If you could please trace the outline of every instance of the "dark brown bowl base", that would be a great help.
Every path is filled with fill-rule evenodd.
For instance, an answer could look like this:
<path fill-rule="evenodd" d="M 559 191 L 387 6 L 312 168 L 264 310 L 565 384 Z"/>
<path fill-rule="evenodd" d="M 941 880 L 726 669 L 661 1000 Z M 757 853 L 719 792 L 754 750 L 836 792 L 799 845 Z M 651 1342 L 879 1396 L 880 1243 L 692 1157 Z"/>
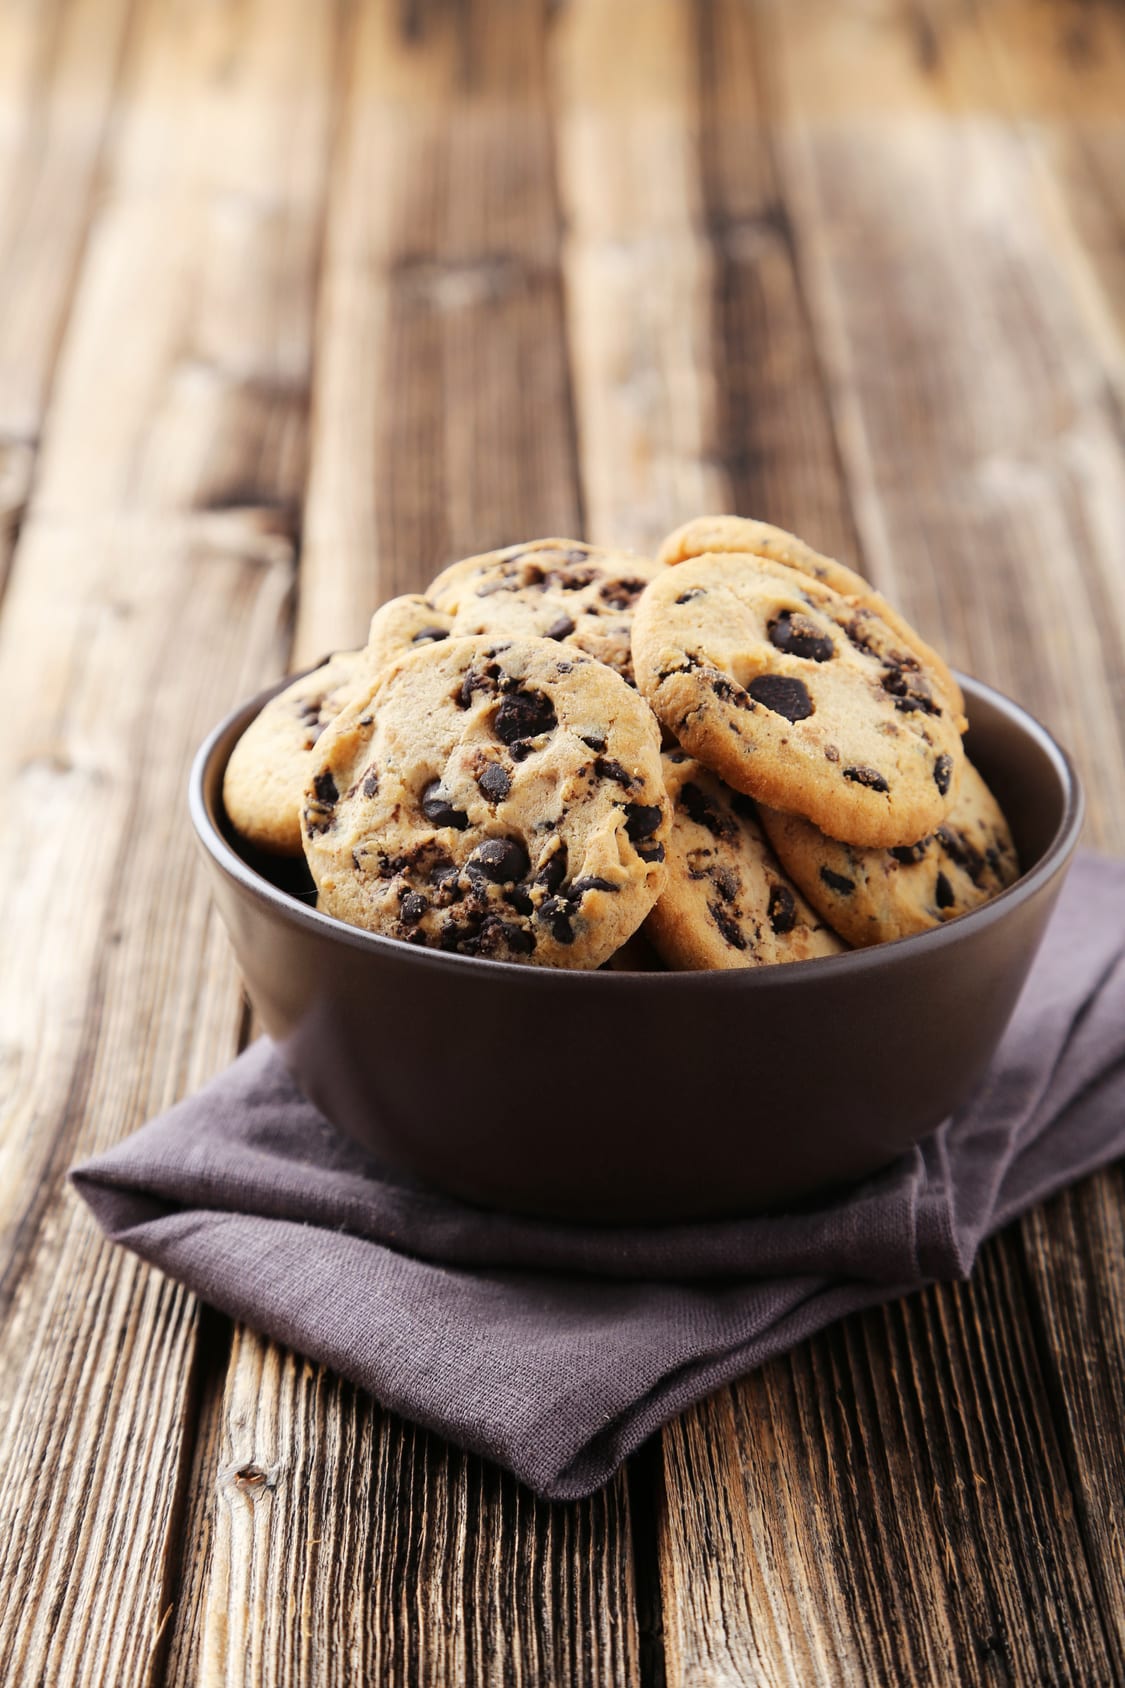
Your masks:
<path fill-rule="evenodd" d="M 255 1007 L 301 1089 L 324 1113 L 387 1164 L 476 1203 L 559 1218 L 603 1222 L 668 1222 L 734 1215 L 801 1201 L 830 1185 L 872 1172 L 921 1139 L 968 1097 L 984 1071 L 1010 1017 L 1057 896 L 1080 827 L 1081 799 L 1071 767 L 1046 731 L 1009 700 L 966 679 L 970 754 L 1006 810 L 1025 870 L 1020 881 L 996 901 L 929 934 L 837 957 L 759 970 L 705 973 L 561 972 L 438 954 L 355 930 L 315 912 L 303 864 L 249 863 L 233 846 L 221 808 L 222 775 L 233 744 L 268 693 L 223 722 L 200 752 L 192 777 L 192 809 L 217 899 Z"/>

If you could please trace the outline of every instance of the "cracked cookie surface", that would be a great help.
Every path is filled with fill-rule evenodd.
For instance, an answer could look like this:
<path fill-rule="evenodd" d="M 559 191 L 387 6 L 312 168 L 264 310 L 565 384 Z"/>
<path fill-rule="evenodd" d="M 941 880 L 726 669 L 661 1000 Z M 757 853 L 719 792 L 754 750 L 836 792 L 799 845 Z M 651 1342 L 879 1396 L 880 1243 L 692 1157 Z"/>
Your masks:
<path fill-rule="evenodd" d="M 355 695 L 318 745 L 301 812 L 305 851 L 324 912 L 402 941 L 460 954 L 563 968 L 595 968 L 616 952 L 642 923 L 663 886 L 670 809 L 661 778 L 658 726 L 646 704 L 610 669 L 573 647 L 537 638 L 490 637 L 452 638 L 398 659 Z"/>
<path fill-rule="evenodd" d="M 668 881 L 643 930 L 655 949 L 672 968 L 692 970 L 746 968 L 808 959 L 842 952 L 845 946 L 784 873 L 760 826 L 752 803 L 683 751 L 671 751 L 662 756 L 663 778 L 674 812 L 667 854 Z"/>
<path fill-rule="evenodd" d="M 992 899 L 1019 877 L 1019 863 L 1011 833 L 999 805 L 978 771 L 966 760 L 953 807 L 935 833 L 912 846 L 887 850 L 864 850 L 837 843 L 799 817 L 760 808 L 760 821 L 782 865 L 819 912 L 853 946 L 868 946 L 931 929 Z"/>
<path fill-rule="evenodd" d="M 656 554 L 659 562 L 670 567 L 704 554 L 748 554 L 791 567 L 874 611 L 890 628 L 901 644 L 931 671 L 947 699 L 951 713 L 958 718 L 961 732 L 965 730 L 963 697 L 955 678 L 942 658 L 864 577 L 832 558 L 820 553 L 794 534 L 757 519 L 730 515 L 700 516 L 682 525 L 664 539 Z"/>
<path fill-rule="evenodd" d="M 964 758 L 960 730 L 933 676 L 875 613 L 790 568 L 748 555 L 703 555 L 673 567 L 646 587 L 634 616 L 633 649 L 639 688 L 676 741 L 732 786 L 773 807 L 802 815 L 831 836 L 870 847 L 909 845 L 937 829 L 951 805 Z"/>
<path fill-rule="evenodd" d="M 542 539 L 456 562 L 436 578 L 426 594 L 439 609 L 452 617 L 454 635 L 494 634 L 515 637 L 543 637 L 572 645 L 610 666 L 632 684 L 631 636 L 633 607 L 647 583 L 665 571 L 662 565 L 632 552 L 605 549 L 566 539 Z"/>

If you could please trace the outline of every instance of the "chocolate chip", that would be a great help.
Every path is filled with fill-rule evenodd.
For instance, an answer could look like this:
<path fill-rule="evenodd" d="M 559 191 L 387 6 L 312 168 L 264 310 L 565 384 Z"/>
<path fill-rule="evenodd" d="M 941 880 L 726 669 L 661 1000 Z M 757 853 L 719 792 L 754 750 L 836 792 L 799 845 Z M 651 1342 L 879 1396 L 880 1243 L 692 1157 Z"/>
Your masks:
<path fill-rule="evenodd" d="M 599 595 L 610 606 L 621 611 L 629 609 L 646 586 L 646 582 L 638 579 L 622 579 L 606 582 L 602 587 Z"/>
<path fill-rule="evenodd" d="M 504 900 L 520 913 L 526 916 L 534 914 L 535 905 L 527 890 L 520 886 L 516 886 L 504 893 Z"/>
<path fill-rule="evenodd" d="M 329 769 L 324 769 L 314 779 L 314 790 L 319 801 L 327 805 L 333 805 L 338 801 L 339 793 L 333 776 Z"/>
<path fill-rule="evenodd" d="M 591 734 L 589 735 L 581 735 L 581 740 L 587 747 L 596 752 L 601 752 L 605 750 L 607 741 L 604 735 Z"/>
<path fill-rule="evenodd" d="M 947 754 L 941 754 L 935 760 L 933 775 L 934 782 L 942 796 L 947 795 L 950 788 L 953 765 L 952 757 Z"/>
<path fill-rule="evenodd" d="M 788 676 L 768 674 L 762 674 L 752 680 L 748 689 L 750 697 L 759 704 L 793 722 L 809 717 L 814 713 L 814 707 L 807 688 L 801 680 Z"/>
<path fill-rule="evenodd" d="M 361 727 L 368 727 L 373 725 L 373 716 L 369 714 L 366 714 L 360 718 L 357 724 Z"/>
<path fill-rule="evenodd" d="M 702 826 L 717 839 L 730 835 L 733 829 L 732 825 L 711 800 L 694 782 L 685 782 L 680 793 L 680 802 L 691 820 Z"/>
<path fill-rule="evenodd" d="M 979 888 L 984 882 L 988 865 L 997 871 L 999 861 L 993 859 L 996 854 L 994 845 L 984 856 L 968 838 L 947 825 L 941 825 L 936 835 L 943 850 L 957 866 L 967 872 L 974 885 Z"/>
<path fill-rule="evenodd" d="M 707 677 L 715 695 L 724 701 L 732 703 L 740 708 L 749 708 L 749 698 L 743 688 L 724 674 L 714 674 Z M 697 666 L 689 662 L 689 666 Z"/>
<path fill-rule="evenodd" d="M 846 876 L 836 873 L 822 865 L 819 869 L 819 875 L 824 884 L 840 895 L 847 895 L 853 892 L 855 888 L 855 882 Z"/>
<path fill-rule="evenodd" d="M 378 770 L 373 766 L 367 770 L 362 783 L 362 794 L 366 797 L 371 798 L 377 795 L 379 787 Z"/>
<path fill-rule="evenodd" d="M 465 872 L 472 878 L 484 878 L 497 884 L 513 884 L 526 874 L 530 865 L 526 850 L 516 839 L 488 839 L 475 849 L 467 862 Z"/>
<path fill-rule="evenodd" d="M 533 933 L 515 923 L 498 922 L 492 930 L 496 931 L 511 952 L 515 954 L 529 954 L 534 951 L 536 939 Z"/>
<path fill-rule="evenodd" d="M 456 879 L 460 871 L 457 865 L 447 856 L 438 853 L 429 869 L 429 879 L 440 891 L 448 881 Z"/>
<path fill-rule="evenodd" d="M 536 882 L 542 885 L 550 892 L 555 892 L 566 877 L 568 857 L 566 843 L 560 840 L 558 847 L 539 869 L 536 875 Z"/>
<path fill-rule="evenodd" d="M 818 662 L 829 660 L 835 655 L 835 647 L 831 638 L 820 630 L 813 621 L 799 613 L 785 610 L 768 626 L 769 639 L 777 649 L 797 657 Z"/>
<path fill-rule="evenodd" d="M 787 887 L 777 884 L 771 884 L 767 916 L 772 930 L 777 936 L 785 935 L 793 929 L 797 921 L 797 907 L 792 891 Z"/>
<path fill-rule="evenodd" d="M 592 567 L 573 567 L 552 575 L 552 581 L 563 590 L 572 591 L 581 589 L 591 584 L 598 579 L 601 571 Z"/>
<path fill-rule="evenodd" d="M 889 789 L 887 781 L 877 770 L 865 765 L 855 765 L 844 769 L 843 776 L 846 780 L 877 792 L 887 793 Z"/>
<path fill-rule="evenodd" d="M 944 910 L 953 906 L 954 900 L 954 893 L 951 885 L 944 873 L 938 872 L 935 884 L 935 899 L 937 907 Z"/>
<path fill-rule="evenodd" d="M 738 875 L 732 868 L 715 866 L 711 871 L 710 878 L 726 902 L 731 903 L 735 902 L 740 888 Z"/>
<path fill-rule="evenodd" d="M 427 911 L 429 905 L 425 896 L 416 892 L 410 892 L 403 897 L 400 907 L 400 916 L 403 922 L 409 924 L 416 924 Z"/>
<path fill-rule="evenodd" d="M 502 743 L 513 745 L 516 741 L 534 737 L 552 731 L 557 725 L 557 717 L 551 700 L 544 694 L 535 690 L 516 690 L 505 695 L 496 712 L 493 723 L 495 733 Z"/>
<path fill-rule="evenodd" d="M 575 630 L 575 622 L 568 615 L 560 615 L 547 630 L 544 636 L 552 640 L 560 640 L 564 639 Z"/>
<path fill-rule="evenodd" d="M 663 818 L 663 811 L 659 806 L 631 803 L 625 805 L 627 835 L 636 847 L 640 840 L 648 839 L 659 827 Z"/>
<path fill-rule="evenodd" d="M 574 941 L 574 933 L 570 918 L 570 910 L 566 902 L 556 896 L 545 900 L 538 912 L 538 918 L 547 925 L 556 941 L 567 946 Z"/>
<path fill-rule="evenodd" d="M 745 950 L 747 946 L 746 938 L 726 910 L 719 903 L 708 903 L 708 910 L 725 941 L 731 946 L 739 950 Z"/>
<path fill-rule="evenodd" d="M 451 827 L 463 831 L 468 825 L 468 817 L 465 812 L 454 808 L 449 799 L 441 794 L 441 779 L 435 779 L 428 784 L 422 793 L 421 808 L 424 815 L 435 825 Z"/>
<path fill-rule="evenodd" d="M 412 636 L 411 642 L 415 644 L 426 642 L 438 642 L 450 637 L 447 629 L 436 626 L 432 626 L 420 630 Z"/>
<path fill-rule="evenodd" d="M 665 858 L 665 849 L 663 843 L 652 840 L 643 840 L 635 843 L 635 850 L 640 859 L 650 862 L 662 862 Z"/>
<path fill-rule="evenodd" d="M 489 762 L 477 777 L 477 784 L 482 793 L 493 803 L 500 803 L 510 794 L 511 780 L 505 768 L 498 763 Z"/>
<path fill-rule="evenodd" d="M 684 605 L 698 598 L 706 595 L 705 589 L 701 588 L 694 588 L 686 591 L 679 595 L 675 600 L 676 605 Z"/>
<path fill-rule="evenodd" d="M 911 846 L 891 847 L 889 853 L 896 861 L 903 865 L 914 865 L 923 859 L 927 852 L 932 841 L 929 837 Z"/>
<path fill-rule="evenodd" d="M 594 769 L 598 778 L 611 780 L 628 790 L 635 782 L 633 778 L 617 761 L 599 756 L 594 763 Z"/>
<path fill-rule="evenodd" d="M 598 876 L 584 876 L 573 882 L 568 892 L 568 900 L 577 901 L 587 892 L 597 890 L 617 894 L 621 887 Z"/>
<path fill-rule="evenodd" d="M 498 665 L 492 663 L 488 668 L 482 671 L 471 668 L 464 675 L 460 689 L 457 695 L 457 700 L 462 708 L 469 708 L 474 694 L 479 691 L 486 694 L 493 694 L 497 691 L 500 672 Z"/>

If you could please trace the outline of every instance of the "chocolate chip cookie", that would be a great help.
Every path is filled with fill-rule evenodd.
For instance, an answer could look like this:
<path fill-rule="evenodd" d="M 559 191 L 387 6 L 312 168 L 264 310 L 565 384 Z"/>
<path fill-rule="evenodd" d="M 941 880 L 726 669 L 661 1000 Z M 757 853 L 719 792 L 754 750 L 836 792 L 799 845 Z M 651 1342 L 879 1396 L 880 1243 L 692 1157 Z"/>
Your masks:
<path fill-rule="evenodd" d="M 669 967 L 690 970 L 748 968 L 840 953 L 845 947 L 785 875 L 759 825 L 752 803 L 683 751 L 666 752 L 662 761 L 665 786 L 674 808 L 667 854 L 668 881 L 643 930 Z"/>
<path fill-rule="evenodd" d="M 863 850 L 835 842 L 799 817 L 761 808 L 761 822 L 784 868 L 824 918 L 854 946 L 868 946 L 930 929 L 991 899 L 1019 877 L 1019 863 L 1010 830 L 996 800 L 975 768 L 966 761 L 953 807 L 936 832 L 912 846 L 883 850 Z"/>
<path fill-rule="evenodd" d="M 338 652 L 313 671 L 300 677 L 269 701 L 239 739 L 230 756 L 224 778 L 223 799 L 227 814 L 236 831 L 254 847 L 281 856 L 301 856 L 300 797 L 308 775 L 311 752 L 323 730 L 334 719 L 365 669 L 364 651 Z"/>
<path fill-rule="evenodd" d="M 493 634 L 514 637 L 538 636 L 573 645 L 616 669 L 631 685 L 633 681 L 630 643 L 633 606 L 648 582 L 664 570 L 650 559 L 628 552 L 603 549 L 567 539 L 543 539 L 453 563 L 431 584 L 426 597 L 453 618 L 455 635 Z"/>
<path fill-rule="evenodd" d="M 452 619 L 438 609 L 429 598 L 417 594 L 399 596 L 387 601 L 374 613 L 370 625 L 366 649 L 367 664 L 372 674 L 409 650 L 444 640 L 450 636 Z"/>
<path fill-rule="evenodd" d="M 573 647 L 541 638 L 450 638 L 401 657 L 356 695 L 319 742 L 301 813 L 305 850 L 323 910 L 343 920 L 407 942 L 459 954 L 568 968 L 596 968 L 618 950 L 646 917 L 663 887 L 670 808 L 661 779 L 658 726 L 647 706 L 614 671 Z"/>
<path fill-rule="evenodd" d="M 944 661 L 865 578 L 837 561 L 818 552 L 795 535 L 756 519 L 726 515 L 696 517 L 667 536 L 658 550 L 658 562 L 671 566 L 704 554 L 750 554 L 791 567 L 822 582 L 836 592 L 874 611 L 894 634 L 901 646 L 933 674 L 939 689 L 945 694 L 951 713 L 958 718 L 961 732 L 966 727 L 961 689 Z"/>
<path fill-rule="evenodd" d="M 638 684 L 669 733 L 730 785 L 773 807 L 803 815 L 830 836 L 873 848 L 913 844 L 938 828 L 952 803 L 963 759 L 960 731 L 934 675 L 875 613 L 794 569 L 751 556 L 705 554 L 670 569 L 647 586 L 634 613 L 633 648 Z"/>

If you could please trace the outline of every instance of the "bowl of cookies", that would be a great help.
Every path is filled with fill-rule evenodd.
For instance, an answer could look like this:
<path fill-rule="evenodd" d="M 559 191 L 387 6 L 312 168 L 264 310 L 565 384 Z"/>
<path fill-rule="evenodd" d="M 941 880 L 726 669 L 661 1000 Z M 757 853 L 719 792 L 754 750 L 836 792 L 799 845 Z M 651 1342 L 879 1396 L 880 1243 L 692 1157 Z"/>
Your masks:
<path fill-rule="evenodd" d="M 563 539 L 540 540 L 452 563 L 424 593 L 396 598 L 375 611 L 364 648 L 335 654 L 236 709 L 202 745 L 190 776 L 190 811 L 252 1003 L 302 1091 L 394 1175 L 425 1181 L 480 1205 L 581 1222 L 682 1222 L 786 1206 L 875 1171 L 937 1127 L 980 1081 L 1013 1010 L 1079 837 L 1083 799 L 1066 753 L 1017 703 L 951 669 L 864 578 L 779 529 L 746 518 L 703 517 L 675 531 L 652 559 Z"/>

